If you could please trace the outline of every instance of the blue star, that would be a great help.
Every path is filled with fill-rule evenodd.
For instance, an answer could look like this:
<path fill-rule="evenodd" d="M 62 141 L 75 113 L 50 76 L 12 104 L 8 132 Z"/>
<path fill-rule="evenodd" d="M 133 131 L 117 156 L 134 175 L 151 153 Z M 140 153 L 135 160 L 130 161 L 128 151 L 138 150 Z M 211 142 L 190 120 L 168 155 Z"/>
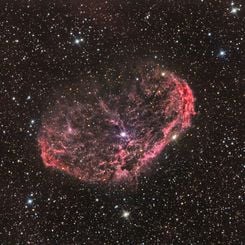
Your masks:
<path fill-rule="evenodd" d="M 219 54 L 221 56 L 225 56 L 226 52 L 225 54 L 225 51 L 221 50 Z"/>
<path fill-rule="evenodd" d="M 33 203 L 33 199 L 32 198 L 28 198 L 27 200 L 27 204 L 30 205 L 34 204 Z"/>
<path fill-rule="evenodd" d="M 225 50 L 221 49 L 218 54 L 218 57 L 223 58 L 225 57 L 227 53 L 226 52 Z"/>

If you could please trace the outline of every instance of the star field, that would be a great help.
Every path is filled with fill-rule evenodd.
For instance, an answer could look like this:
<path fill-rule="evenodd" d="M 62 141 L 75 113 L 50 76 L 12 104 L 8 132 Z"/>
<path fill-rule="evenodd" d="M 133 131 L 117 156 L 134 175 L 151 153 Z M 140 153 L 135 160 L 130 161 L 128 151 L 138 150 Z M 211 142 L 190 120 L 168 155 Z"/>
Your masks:
<path fill-rule="evenodd" d="M 159 0 L 112 1 L 86 0 L 56 0 L 52 1 L 40 0 L 2 0 L 0 4 L 0 60 L 1 64 L 0 81 L 0 135 L 1 139 L 0 186 L 0 244 L 190 244 L 244 244 L 244 142 L 243 138 L 244 110 L 244 70 L 245 54 L 244 50 L 245 14 L 243 1 L 185 0 L 181 1 Z M 115 66 L 123 70 L 133 62 L 153 62 L 173 72 L 187 81 L 194 94 L 196 115 L 193 117 L 191 127 L 183 134 L 173 133 L 169 144 L 156 161 L 152 171 L 140 177 L 136 187 L 131 189 L 124 186 L 108 188 L 100 185 L 83 183 L 63 172 L 44 167 L 38 144 L 38 135 L 42 126 L 43 117 L 58 100 L 67 98 L 69 94 L 80 94 L 81 82 L 88 96 L 93 94 L 93 84 L 115 81 L 121 78 L 115 76 Z M 126 142 L 131 135 L 128 129 L 117 132 L 118 138 Z M 166 76 L 166 72 L 162 71 L 162 77 Z M 141 79 L 135 76 L 136 81 Z"/>

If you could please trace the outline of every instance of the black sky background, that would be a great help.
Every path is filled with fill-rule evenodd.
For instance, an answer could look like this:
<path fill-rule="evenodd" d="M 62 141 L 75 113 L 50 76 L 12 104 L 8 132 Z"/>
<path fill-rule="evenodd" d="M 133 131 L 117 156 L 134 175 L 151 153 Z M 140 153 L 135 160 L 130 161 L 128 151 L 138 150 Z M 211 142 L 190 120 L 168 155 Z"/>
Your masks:
<path fill-rule="evenodd" d="M 242 1 L 211 1 L 117 1 L 57 1 L 5 1 L 0 2 L 0 60 L 1 64 L 0 81 L 0 134 L 1 140 L 0 191 L 0 244 L 7 244 L 241 244 L 244 240 L 244 180 L 244 143 L 242 139 L 244 124 L 243 106 L 244 60 L 244 28 L 245 24 L 244 7 Z M 188 132 L 168 146 L 157 162 L 156 167 L 152 174 L 141 179 L 138 189 L 133 191 L 119 188 L 109 189 L 84 184 L 62 173 L 47 169 L 43 165 L 37 143 L 37 136 L 42 117 L 55 95 L 64 88 L 81 83 L 81 79 L 89 73 L 103 75 L 103 71 L 133 60 L 149 60 L 163 65 L 186 80 L 192 89 L 196 99 L 195 105 L 197 113 Z M 131 212 L 128 218 L 122 217 L 125 211 Z M 233 7 L 240 8 L 236 13 L 231 13 Z M 83 39 L 77 45 L 75 39 Z M 220 56 L 222 50 L 226 53 Z"/>

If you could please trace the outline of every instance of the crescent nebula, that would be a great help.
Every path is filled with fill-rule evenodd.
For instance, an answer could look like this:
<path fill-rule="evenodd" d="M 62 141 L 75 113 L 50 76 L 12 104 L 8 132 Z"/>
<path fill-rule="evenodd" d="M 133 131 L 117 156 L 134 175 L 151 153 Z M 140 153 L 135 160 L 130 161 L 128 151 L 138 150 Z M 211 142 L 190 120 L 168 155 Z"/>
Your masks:
<path fill-rule="evenodd" d="M 146 64 L 132 69 L 127 74 L 119 73 L 102 87 L 98 81 L 75 89 L 66 96 L 61 96 L 43 118 L 41 127 L 38 136 L 38 141 L 43 162 L 47 166 L 66 173 L 77 178 L 83 182 L 109 185 L 114 184 L 126 183 L 133 184 L 137 182 L 137 178 L 152 166 L 155 160 L 176 135 L 184 133 L 191 125 L 191 119 L 195 114 L 193 93 L 185 80 L 181 79 L 173 73 L 162 69 L 159 65 Z"/>

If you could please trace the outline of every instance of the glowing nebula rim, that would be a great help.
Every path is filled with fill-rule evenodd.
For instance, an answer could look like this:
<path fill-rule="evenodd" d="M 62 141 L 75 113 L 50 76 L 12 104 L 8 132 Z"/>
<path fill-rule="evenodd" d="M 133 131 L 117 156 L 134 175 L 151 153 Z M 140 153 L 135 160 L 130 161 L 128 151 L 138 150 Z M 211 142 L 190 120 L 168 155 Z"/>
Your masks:
<path fill-rule="evenodd" d="M 168 144 L 179 135 L 184 133 L 191 125 L 191 119 L 196 114 L 194 106 L 195 99 L 192 91 L 187 82 L 170 72 L 158 67 L 154 67 L 141 73 L 140 77 L 131 78 L 127 86 L 121 85 L 120 93 L 111 94 L 106 96 L 98 96 L 98 88 L 91 89 L 90 95 L 81 95 L 81 101 L 58 101 L 54 107 L 43 120 L 38 136 L 38 143 L 44 165 L 63 172 L 78 179 L 83 182 L 107 185 L 126 183 L 132 185 L 136 183 L 139 176 L 150 169 L 156 159 L 163 151 Z"/>

